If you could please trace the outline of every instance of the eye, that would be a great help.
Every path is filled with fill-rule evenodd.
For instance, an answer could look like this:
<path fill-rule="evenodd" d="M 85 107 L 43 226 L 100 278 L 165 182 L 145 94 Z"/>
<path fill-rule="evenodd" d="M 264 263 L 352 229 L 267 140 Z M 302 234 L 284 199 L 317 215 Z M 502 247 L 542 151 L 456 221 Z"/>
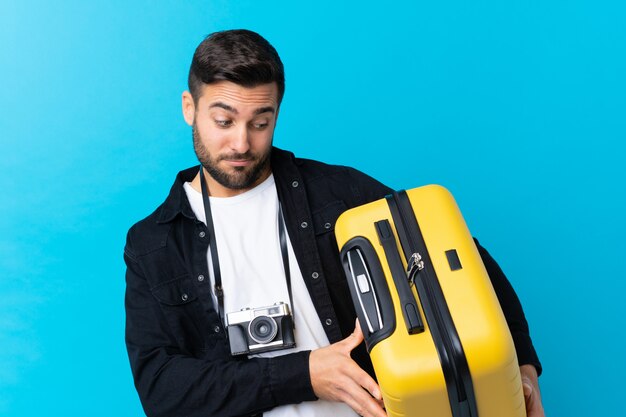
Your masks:
<path fill-rule="evenodd" d="M 230 120 L 225 120 L 215 119 L 215 124 L 220 127 L 225 128 L 229 127 L 232 125 L 232 121 Z"/>
<path fill-rule="evenodd" d="M 258 130 L 262 130 L 264 129 L 268 126 L 268 122 L 266 121 L 262 121 L 264 122 L 255 122 L 251 125 L 256 129 Z"/>

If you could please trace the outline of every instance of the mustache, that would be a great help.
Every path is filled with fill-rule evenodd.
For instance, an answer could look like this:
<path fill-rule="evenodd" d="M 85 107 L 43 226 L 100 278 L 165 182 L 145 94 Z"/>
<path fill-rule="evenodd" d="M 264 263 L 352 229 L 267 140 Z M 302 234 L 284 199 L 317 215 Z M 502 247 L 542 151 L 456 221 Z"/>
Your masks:
<path fill-rule="evenodd" d="M 257 159 L 256 158 L 251 152 L 246 152 L 244 153 L 234 153 L 225 155 L 221 155 L 218 159 L 218 161 L 224 160 L 229 161 L 253 160 Z"/>

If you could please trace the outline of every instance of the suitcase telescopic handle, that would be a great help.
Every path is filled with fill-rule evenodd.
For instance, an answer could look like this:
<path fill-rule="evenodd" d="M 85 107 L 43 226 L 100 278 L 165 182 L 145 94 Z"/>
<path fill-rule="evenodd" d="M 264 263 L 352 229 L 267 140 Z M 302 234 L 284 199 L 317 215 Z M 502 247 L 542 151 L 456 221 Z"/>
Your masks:
<path fill-rule="evenodd" d="M 420 314 L 416 299 L 411 289 L 407 278 L 406 271 L 403 266 L 398 250 L 395 237 L 390 224 L 388 220 L 382 220 L 375 223 L 376 228 L 380 243 L 383 249 L 399 298 L 406 327 L 409 334 L 416 334 L 424 331 L 424 324 Z"/>

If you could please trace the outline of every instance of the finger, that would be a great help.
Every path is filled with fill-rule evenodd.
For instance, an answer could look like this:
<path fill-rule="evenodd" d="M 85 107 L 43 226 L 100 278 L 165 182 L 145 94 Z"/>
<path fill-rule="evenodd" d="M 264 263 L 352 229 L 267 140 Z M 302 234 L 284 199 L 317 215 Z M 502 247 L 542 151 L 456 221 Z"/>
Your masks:
<path fill-rule="evenodd" d="M 539 417 L 536 412 L 535 408 L 534 394 L 534 388 L 531 382 L 523 377 L 522 383 L 526 409 L 528 417 Z"/>
<path fill-rule="evenodd" d="M 353 381 L 346 375 L 344 375 L 345 379 L 342 378 L 340 383 L 341 387 L 338 393 L 338 400 L 345 403 L 356 412 L 359 416 L 383 416 L 378 412 L 382 411 L 382 408 L 375 399 L 370 396 L 366 391 Z"/>
<path fill-rule="evenodd" d="M 364 338 L 357 318 L 357 322 L 353 333 L 338 343 L 341 346 L 345 353 L 349 355 L 349 353 L 363 342 Z"/>
<path fill-rule="evenodd" d="M 383 410 L 386 410 L 386 408 L 383 400 L 381 399 L 376 399 L 376 401 Z"/>
<path fill-rule="evenodd" d="M 357 365 L 355 364 L 347 369 L 348 376 L 360 386 L 363 389 L 367 391 L 373 397 L 377 400 L 382 400 L 382 395 L 379 387 L 375 380 L 366 372 Z"/>
<path fill-rule="evenodd" d="M 353 340 L 354 344 L 351 350 L 355 348 L 361 344 L 364 340 L 364 338 L 361 327 L 360 327 L 358 319 L 357 318 L 355 328 L 351 336 L 353 336 L 352 342 Z"/>
<path fill-rule="evenodd" d="M 345 396 L 343 401 L 351 407 L 355 412 L 364 417 L 386 417 L 386 413 L 383 408 L 381 402 L 372 397 L 358 385 L 353 383 L 344 385 L 344 392 Z"/>
<path fill-rule="evenodd" d="M 534 389 L 532 384 L 528 379 L 524 378 L 522 378 L 523 391 L 526 402 L 529 403 L 531 399 Z"/>

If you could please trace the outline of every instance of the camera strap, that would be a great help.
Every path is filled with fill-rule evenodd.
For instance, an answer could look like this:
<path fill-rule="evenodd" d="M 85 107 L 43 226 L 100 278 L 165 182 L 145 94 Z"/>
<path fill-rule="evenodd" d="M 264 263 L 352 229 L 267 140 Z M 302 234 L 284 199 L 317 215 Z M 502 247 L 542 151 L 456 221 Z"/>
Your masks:
<path fill-rule="evenodd" d="M 203 168 L 201 164 L 200 169 L 200 180 L 207 227 L 210 239 L 209 246 L 211 252 L 211 256 L 214 275 L 214 288 L 218 303 L 218 314 L 222 322 L 226 325 L 224 311 L 224 295 L 218 256 L 216 239 L 209 197 Z M 279 200 L 278 205 L 278 218 L 279 238 L 282 258 L 286 279 L 292 317 L 294 316 L 294 312 L 288 252 L 287 239 L 284 218 L 282 211 L 282 206 Z M 295 329 L 295 318 L 292 322 Z"/>

